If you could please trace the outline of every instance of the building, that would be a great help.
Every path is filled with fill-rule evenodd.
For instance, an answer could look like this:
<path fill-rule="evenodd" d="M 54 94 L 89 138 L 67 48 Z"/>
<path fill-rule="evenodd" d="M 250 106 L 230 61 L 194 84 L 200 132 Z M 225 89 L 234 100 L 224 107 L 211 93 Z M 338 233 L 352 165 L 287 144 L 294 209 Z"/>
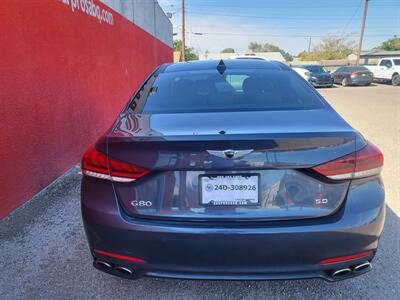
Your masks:
<path fill-rule="evenodd" d="M 172 39 L 172 24 L 156 0 L 99 0 L 103 3 L 115 11 L 116 11 L 122 15 L 127 19 L 164 43 L 172 47 L 173 42 Z"/>
<path fill-rule="evenodd" d="M 1 167 L 0 220 L 37 193 L 78 162 L 84 152 L 113 122 L 139 85 L 159 64 L 173 62 L 172 24 L 155 0 L 41 0 L 37 1 L 0 1 L 0 11 L 7 19 L 0 28 L 1 43 L 0 78 L 1 85 L 0 96 L 2 107 L 0 111 L 0 163 Z"/>
<path fill-rule="evenodd" d="M 363 50 L 365 51 L 361 51 L 360 60 L 360 64 L 377 64 L 380 59 L 386 57 L 399 57 L 400 55 L 400 51 L 394 51 L 374 50 Z M 351 62 L 355 62 L 356 60 L 357 55 L 353 53 L 348 56 L 348 60 Z"/>

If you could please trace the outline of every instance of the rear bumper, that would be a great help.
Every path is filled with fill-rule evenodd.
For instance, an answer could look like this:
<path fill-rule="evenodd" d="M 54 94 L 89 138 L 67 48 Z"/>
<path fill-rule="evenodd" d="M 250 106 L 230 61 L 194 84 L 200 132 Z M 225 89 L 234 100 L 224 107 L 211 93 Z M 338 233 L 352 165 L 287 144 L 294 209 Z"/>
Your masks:
<path fill-rule="evenodd" d="M 352 183 L 346 202 L 338 212 L 331 216 L 319 219 L 278 222 L 269 222 L 261 224 L 190 224 L 186 222 L 178 223 L 131 219 L 124 214 L 115 198 L 111 183 L 84 177 L 82 184 L 82 213 L 86 232 L 94 259 L 103 260 L 114 266 L 124 266 L 136 271 L 132 277 L 149 276 L 172 278 L 240 280 L 257 280 L 319 278 L 332 280 L 331 274 L 333 270 L 356 265 L 371 260 L 372 256 L 339 263 L 320 265 L 319 261 L 329 258 L 354 254 L 371 250 L 375 253 L 383 226 L 385 213 L 383 188 L 379 179 Z M 143 259 L 144 263 L 131 262 L 95 253 L 95 249 Z"/>
<path fill-rule="evenodd" d="M 349 84 L 352 85 L 364 85 L 369 84 L 373 82 L 373 79 L 371 78 L 356 78 L 354 79 L 350 79 L 350 80 Z"/>

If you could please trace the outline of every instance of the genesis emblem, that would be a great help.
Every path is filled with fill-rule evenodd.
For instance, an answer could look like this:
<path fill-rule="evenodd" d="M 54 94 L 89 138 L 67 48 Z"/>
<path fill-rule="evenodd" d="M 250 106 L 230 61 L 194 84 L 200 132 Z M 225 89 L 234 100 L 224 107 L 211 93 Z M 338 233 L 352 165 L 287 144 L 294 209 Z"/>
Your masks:
<path fill-rule="evenodd" d="M 254 149 L 240 150 L 236 150 L 229 149 L 225 150 L 208 150 L 206 151 L 210 154 L 221 158 L 232 159 L 240 158 L 254 151 L 252 150 Z"/>

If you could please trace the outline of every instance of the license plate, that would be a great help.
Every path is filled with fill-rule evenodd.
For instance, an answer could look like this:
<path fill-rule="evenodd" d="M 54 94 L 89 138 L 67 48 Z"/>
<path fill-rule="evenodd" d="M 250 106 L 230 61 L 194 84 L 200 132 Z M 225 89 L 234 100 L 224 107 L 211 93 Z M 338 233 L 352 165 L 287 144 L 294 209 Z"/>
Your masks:
<path fill-rule="evenodd" d="M 236 206 L 257 205 L 259 201 L 259 174 L 236 174 L 232 175 L 200 175 L 201 197 L 201 205 L 222 206 Z"/>

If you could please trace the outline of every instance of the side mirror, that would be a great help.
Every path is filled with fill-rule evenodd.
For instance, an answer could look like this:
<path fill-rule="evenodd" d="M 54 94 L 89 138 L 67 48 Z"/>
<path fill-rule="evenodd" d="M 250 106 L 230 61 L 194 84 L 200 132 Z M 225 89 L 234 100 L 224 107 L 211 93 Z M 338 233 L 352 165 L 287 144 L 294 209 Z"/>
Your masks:
<path fill-rule="evenodd" d="M 392 66 L 391 64 L 387 64 L 386 66 L 389 70 Z"/>

